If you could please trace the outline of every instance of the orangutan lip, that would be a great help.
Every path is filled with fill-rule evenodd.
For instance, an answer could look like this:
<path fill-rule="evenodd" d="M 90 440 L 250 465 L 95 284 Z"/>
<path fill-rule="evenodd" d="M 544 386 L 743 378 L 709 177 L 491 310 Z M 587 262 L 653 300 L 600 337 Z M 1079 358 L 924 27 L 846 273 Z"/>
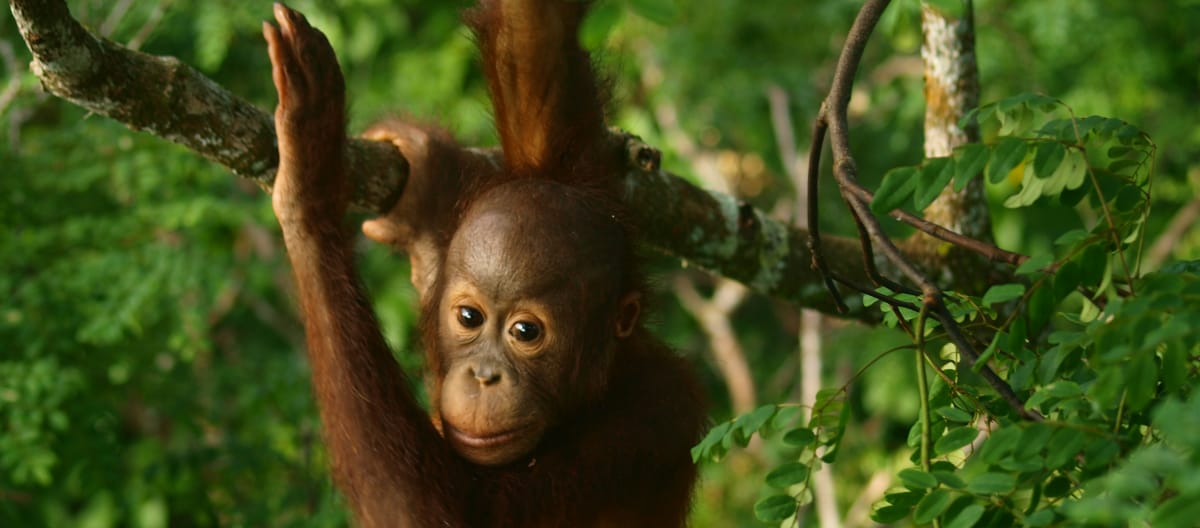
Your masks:
<path fill-rule="evenodd" d="M 513 440 L 524 427 L 523 426 L 498 433 L 484 436 L 477 436 L 471 435 L 449 424 L 444 424 L 445 430 L 446 428 L 452 437 L 460 443 L 473 448 L 490 448 L 498 446 Z"/>

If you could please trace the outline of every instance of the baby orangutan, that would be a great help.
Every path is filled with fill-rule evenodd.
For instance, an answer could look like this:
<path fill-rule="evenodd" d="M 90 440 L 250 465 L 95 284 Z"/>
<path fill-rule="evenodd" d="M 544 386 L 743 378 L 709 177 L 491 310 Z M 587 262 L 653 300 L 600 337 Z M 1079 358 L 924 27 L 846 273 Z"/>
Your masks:
<path fill-rule="evenodd" d="M 393 142 L 413 165 L 402 198 L 392 213 L 363 225 L 369 237 L 404 248 L 413 260 L 413 281 L 420 293 L 431 412 L 423 410 L 386 345 L 354 268 L 352 236 L 341 228 L 349 193 L 344 156 L 344 82 L 330 43 L 297 12 L 276 4 L 276 25 L 263 24 L 280 101 L 275 115 L 281 157 L 272 199 L 297 282 L 306 330 L 309 359 L 335 479 L 362 526 L 460 527 L 623 526 L 683 526 L 696 473 L 688 455 L 706 423 L 700 391 L 689 366 L 643 329 L 640 316 L 642 288 L 626 227 L 619 220 L 616 179 L 623 166 L 620 145 L 610 139 L 603 123 L 603 95 L 576 35 L 586 4 L 557 0 L 486 0 L 467 15 L 480 45 L 504 155 L 499 167 L 437 132 L 393 121 L 375 126 L 366 137 Z"/>

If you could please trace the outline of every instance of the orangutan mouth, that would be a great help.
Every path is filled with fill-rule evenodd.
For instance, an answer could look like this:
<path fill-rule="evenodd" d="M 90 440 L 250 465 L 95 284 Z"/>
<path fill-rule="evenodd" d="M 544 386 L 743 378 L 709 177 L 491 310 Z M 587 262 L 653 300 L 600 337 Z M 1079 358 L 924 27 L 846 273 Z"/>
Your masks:
<path fill-rule="evenodd" d="M 520 426 L 497 433 L 478 436 L 470 434 L 453 426 L 448 423 L 443 423 L 444 427 L 449 436 L 459 443 L 466 446 L 477 449 L 484 449 L 493 448 L 510 442 L 517 438 L 527 427 Z"/>

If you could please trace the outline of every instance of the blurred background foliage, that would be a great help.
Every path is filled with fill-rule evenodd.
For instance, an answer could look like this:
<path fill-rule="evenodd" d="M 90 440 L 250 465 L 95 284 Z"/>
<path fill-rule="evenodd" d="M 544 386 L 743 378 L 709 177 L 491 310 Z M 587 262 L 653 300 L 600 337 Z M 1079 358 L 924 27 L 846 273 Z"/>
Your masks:
<path fill-rule="evenodd" d="M 173 144 L 122 127 L 41 92 L 11 15 L 0 18 L 0 371 L 0 526 L 336 526 L 348 523 L 340 500 L 329 484 L 287 264 L 267 197 L 257 188 Z M 809 124 L 828 86 L 842 39 L 861 2 L 848 0 L 757 2 L 730 0 L 608 0 L 598 6 L 582 34 L 615 82 L 614 121 L 665 150 L 664 167 L 704 184 L 725 188 L 787 219 L 793 192 L 771 121 L 767 92 L 777 86 L 786 96 L 802 164 Z M 1146 130 L 1160 147 L 1146 244 L 1153 264 L 1200 258 L 1200 229 L 1168 230 L 1171 221 L 1199 207 L 1200 158 L 1200 1 L 978 0 L 976 10 L 983 102 L 1030 90 L 1060 98 L 1080 113 L 1118 116 Z M 457 20 L 463 0 L 296 0 L 295 6 L 329 35 L 347 74 L 352 131 L 390 113 L 441 122 L 468 144 L 494 144 L 484 85 L 469 34 Z M 897 332 L 829 319 L 824 327 L 825 384 L 838 387 L 871 361 L 876 363 L 850 385 L 851 416 L 834 478 L 847 525 L 865 524 L 872 500 L 863 490 L 907 464 L 905 441 L 918 407 L 911 357 L 885 353 L 908 340 Z M 154 54 L 176 56 L 266 110 L 275 102 L 259 24 L 270 16 L 269 2 L 71 0 L 72 14 L 98 33 Z M 852 136 L 863 178 L 872 186 L 888 168 L 920 160 L 923 110 L 918 1 L 896 0 L 867 51 L 851 106 Z M 797 307 L 751 295 L 730 316 L 760 402 L 789 401 L 797 394 Z M 748 451 L 704 468 L 693 517 L 695 526 L 754 526 L 752 506 L 762 493 L 760 473 L 778 460 L 770 445 L 752 444 Z M 661 293 L 653 321 L 656 332 L 695 362 L 710 390 L 714 420 L 734 415 L 707 336 L 671 292 L 679 277 L 710 293 L 713 281 L 664 257 L 652 258 Z M 416 373 L 422 363 L 413 350 L 414 301 L 405 258 L 363 243 L 361 268 L 402 365 Z M 998 202 L 993 209 L 997 239 L 1004 248 L 1029 253 L 1051 244 L 1062 221 L 1088 212 L 1046 205 L 1007 212 Z M 822 208 L 826 230 L 850 235 L 853 225 L 837 206 Z"/>

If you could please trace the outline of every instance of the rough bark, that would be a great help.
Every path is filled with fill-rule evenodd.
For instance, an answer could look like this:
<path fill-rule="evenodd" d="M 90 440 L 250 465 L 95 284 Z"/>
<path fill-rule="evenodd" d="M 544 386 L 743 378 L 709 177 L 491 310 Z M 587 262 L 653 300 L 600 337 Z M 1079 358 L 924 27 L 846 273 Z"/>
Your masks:
<path fill-rule="evenodd" d="M 174 57 L 157 56 L 131 50 L 89 32 L 72 18 L 64 1 L 12 0 L 10 6 L 19 30 L 34 57 L 31 67 L 46 90 L 92 112 L 112 118 L 132 128 L 173 141 L 252 180 L 269 190 L 279 161 L 272 115 L 231 93 Z M 398 196 L 407 175 L 407 163 L 391 145 L 358 139 L 347 146 L 347 159 L 354 174 L 370 174 L 371 178 L 357 178 L 355 202 L 366 210 L 385 211 Z"/>
<path fill-rule="evenodd" d="M 949 157 L 957 146 L 980 141 L 977 126 L 960 127 L 959 122 L 968 111 L 978 106 L 980 85 L 975 52 L 975 36 L 971 0 L 965 0 L 961 16 L 955 17 L 928 3 L 921 3 L 921 14 L 923 39 L 921 54 L 924 65 L 925 94 L 924 153 L 926 158 Z M 982 179 L 976 176 L 959 192 L 948 186 L 923 212 L 926 220 L 976 240 L 992 242 L 992 229 Z M 927 270 L 936 270 L 938 282 L 957 289 L 975 291 L 985 287 L 989 273 L 954 273 L 955 270 L 989 270 L 986 261 L 977 254 L 919 232 L 908 241 L 907 247 Z"/>

